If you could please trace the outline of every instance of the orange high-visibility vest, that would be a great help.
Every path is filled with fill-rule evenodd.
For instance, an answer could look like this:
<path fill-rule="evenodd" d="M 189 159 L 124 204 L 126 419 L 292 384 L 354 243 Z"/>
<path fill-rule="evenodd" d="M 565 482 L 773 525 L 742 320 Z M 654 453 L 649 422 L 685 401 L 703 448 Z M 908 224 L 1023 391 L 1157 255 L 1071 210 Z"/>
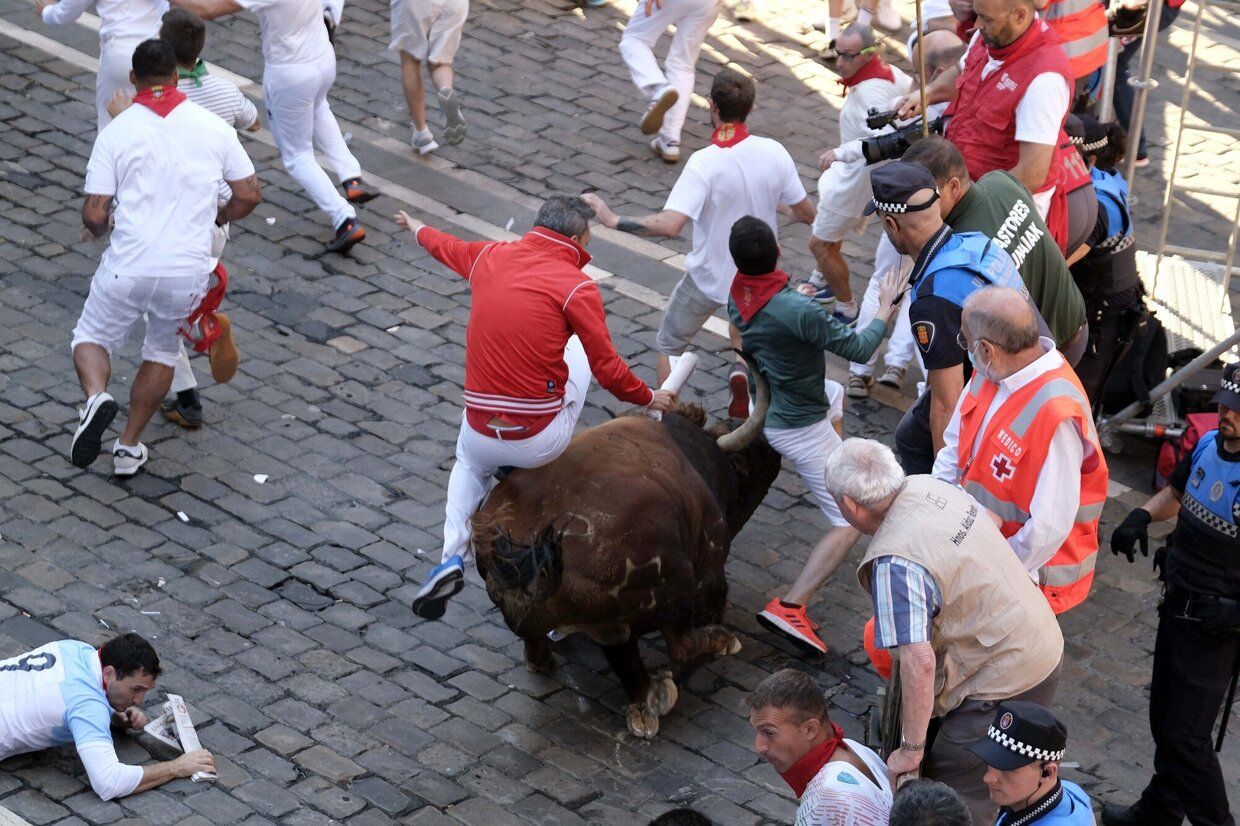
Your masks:
<path fill-rule="evenodd" d="M 1038 13 L 1051 26 L 1058 38 L 1069 61 L 1072 76 L 1078 79 L 1088 76 L 1106 63 L 1109 29 L 1105 6 L 1097 0 L 1049 0 L 1046 7 Z"/>
<path fill-rule="evenodd" d="M 1039 572 L 1039 585 L 1055 614 L 1063 613 L 1086 599 L 1092 583 L 1098 548 L 1098 523 L 1107 498 L 1108 471 L 1090 411 L 1090 404 L 1076 374 L 1065 361 L 1059 366 L 1042 374 L 1011 395 L 991 417 L 974 456 L 978 432 L 999 388 L 976 371 L 961 402 L 958 459 L 961 486 L 1002 520 L 1001 533 L 1010 539 L 1030 518 L 1030 508 L 1042 466 L 1046 460 L 1054 432 L 1064 420 L 1072 420 L 1094 449 L 1085 457 L 1081 471 L 1081 487 L 1075 524 L 1061 547 Z"/>

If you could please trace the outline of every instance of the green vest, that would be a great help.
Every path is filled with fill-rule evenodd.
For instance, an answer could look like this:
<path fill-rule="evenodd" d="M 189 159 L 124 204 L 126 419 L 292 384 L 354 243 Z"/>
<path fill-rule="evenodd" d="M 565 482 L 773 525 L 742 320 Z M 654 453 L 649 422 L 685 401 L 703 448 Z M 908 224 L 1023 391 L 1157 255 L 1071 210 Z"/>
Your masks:
<path fill-rule="evenodd" d="M 1065 259 L 1038 213 L 1031 196 L 1022 183 L 1007 171 L 988 172 L 973 184 L 947 217 L 946 222 L 957 232 L 978 231 L 991 238 L 1011 255 L 1032 298 L 1054 336 L 1057 345 L 1062 347 L 1075 335 L 1086 319 L 1085 301 L 1071 274 Z"/>

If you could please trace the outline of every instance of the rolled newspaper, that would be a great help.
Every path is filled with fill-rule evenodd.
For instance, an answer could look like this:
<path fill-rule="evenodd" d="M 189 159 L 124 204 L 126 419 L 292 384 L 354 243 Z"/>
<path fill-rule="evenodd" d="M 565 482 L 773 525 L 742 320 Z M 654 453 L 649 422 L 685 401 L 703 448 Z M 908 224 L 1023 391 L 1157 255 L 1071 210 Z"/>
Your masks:
<path fill-rule="evenodd" d="M 659 389 L 679 393 L 684 384 L 697 366 L 699 361 L 698 355 L 691 351 L 686 351 L 682 356 L 672 358 L 672 368 L 668 376 Z M 650 410 L 646 413 L 657 421 L 661 421 L 662 415 L 660 411 Z"/>
<path fill-rule="evenodd" d="M 185 753 L 198 750 L 202 748 L 193 725 L 187 708 L 181 696 L 168 693 L 166 706 L 170 709 L 175 725 L 176 732 L 182 748 Z M 195 782 L 217 779 L 219 775 L 215 772 L 197 771 L 190 778 Z"/>

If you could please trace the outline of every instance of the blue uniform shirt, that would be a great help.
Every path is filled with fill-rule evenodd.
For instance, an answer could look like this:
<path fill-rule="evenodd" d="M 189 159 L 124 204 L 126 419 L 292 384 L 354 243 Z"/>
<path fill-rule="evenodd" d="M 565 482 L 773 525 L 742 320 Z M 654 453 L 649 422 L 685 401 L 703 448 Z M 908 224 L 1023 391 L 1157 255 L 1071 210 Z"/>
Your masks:
<path fill-rule="evenodd" d="M 1092 826 L 1096 824 L 1089 797 L 1080 786 L 1069 781 L 1060 781 L 1060 788 L 1045 800 L 1021 812 L 1015 812 L 1005 807 L 1001 809 L 996 820 L 996 826 L 1018 826 L 1060 824 L 1064 826 Z"/>

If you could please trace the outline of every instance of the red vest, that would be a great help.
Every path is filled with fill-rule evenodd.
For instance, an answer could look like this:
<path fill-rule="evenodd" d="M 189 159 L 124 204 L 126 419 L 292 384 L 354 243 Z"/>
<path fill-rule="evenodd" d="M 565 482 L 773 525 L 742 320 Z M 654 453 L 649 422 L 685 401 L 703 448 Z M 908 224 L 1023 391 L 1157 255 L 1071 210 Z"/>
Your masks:
<path fill-rule="evenodd" d="M 1081 469 L 1081 488 L 1075 522 L 1065 542 L 1039 573 L 1039 585 L 1055 614 L 1063 613 L 1086 599 L 1091 587 L 1098 549 L 1098 523 L 1107 498 L 1108 470 L 1094 426 L 1088 399 L 1073 369 L 1062 361 L 1058 367 L 1042 374 L 1011 395 L 991 417 L 975 456 L 973 448 L 983 421 L 999 388 L 976 371 L 961 401 L 958 458 L 961 486 L 1003 521 L 1000 530 L 1006 538 L 1015 535 L 1029 519 L 1033 496 L 1056 429 L 1064 420 L 1072 420 L 1092 445 L 1092 455 L 1087 455 Z"/>
<path fill-rule="evenodd" d="M 1097 0 L 1050 0 L 1040 14 L 1052 28 L 1061 43 L 1069 62 L 1073 78 L 1084 78 L 1106 64 L 1109 29 L 1105 6 Z"/>

